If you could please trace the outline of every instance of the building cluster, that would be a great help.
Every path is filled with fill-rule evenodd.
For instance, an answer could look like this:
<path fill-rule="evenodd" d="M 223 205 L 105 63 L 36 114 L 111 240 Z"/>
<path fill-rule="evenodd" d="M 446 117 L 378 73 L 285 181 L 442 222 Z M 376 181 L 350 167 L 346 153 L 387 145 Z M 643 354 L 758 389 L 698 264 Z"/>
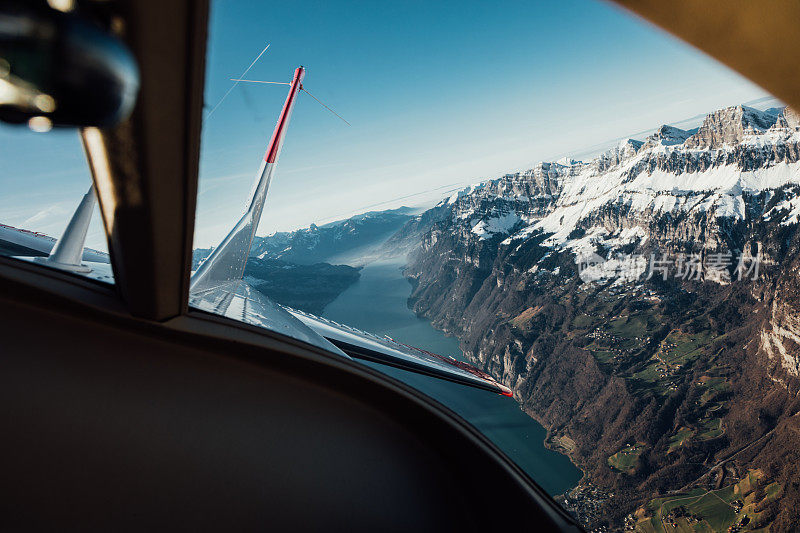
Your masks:
<path fill-rule="evenodd" d="M 678 528 L 678 519 L 682 518 L 689 524 L 695 524 L 701 522 L 703 518 L 693 513 L 689 513 L 684 506 L 679 506 L 672 509 L 662 520 L 674 528 Z"/>
<path fill-rule="evenodd" d="M 750 518 L 746 515 L 744 515 L 734 524 L 730 526 L 727 531 L 730 533 L 737 533 L 750 523 Z"/>
<path fill-rule="evenodd" d="M 562 507 L 575 517 L 580 523 L 585 524 L 595 523 L 600 519 L 604 517 L 604 505 L 609 498 L 613 497 L 613 493 L 602 490 L 590 482 L 587 482 L 564 494 L 561 503 Z"/>
<path fill-rule="evenodd" d="M 615 360 L 623 356 L 633 354 L 637 348 L 621 348 L 617 347 L 623 342 L 631 340 L 636 341 L 642 344 L 648 343 L 651 337 L 636 337 L 630 338 L 620 337 L 603 329 L 602 327 L 598 327 L 588 333 L 587 337 L 601 342 L 599 348 L 610 353 L 614 354 L 612 359 Z"/>

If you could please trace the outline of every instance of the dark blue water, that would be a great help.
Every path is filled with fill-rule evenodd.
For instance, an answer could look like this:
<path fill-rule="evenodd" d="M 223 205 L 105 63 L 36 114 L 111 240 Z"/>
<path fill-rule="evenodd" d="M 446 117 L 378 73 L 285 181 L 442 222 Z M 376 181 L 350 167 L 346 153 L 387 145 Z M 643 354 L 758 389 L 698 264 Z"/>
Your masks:
<path fill-rule="evenodd" d="M 545 448 L 543 443 L 547 431 L 522 411 L 514 400 L 486 391 L 382 366 L 374 365 L 379 369 L 413 386 L 446 405 L 467 420 L 489 438 L 551 495 L 560 494 L 577 485 L 582 473 L 565 456 Z M 401 274 L 402 261 L 383 261 L 370 264 L 362 269 L 360 279 L 325 308 L 324 317 L 378 334 L 387 335 L 400 341 L 444 355 L 448 355 L 464 360 L 457 340 L 433 328 L 427 321 L 416 316 L 406 305 L 412 286 Z"/>

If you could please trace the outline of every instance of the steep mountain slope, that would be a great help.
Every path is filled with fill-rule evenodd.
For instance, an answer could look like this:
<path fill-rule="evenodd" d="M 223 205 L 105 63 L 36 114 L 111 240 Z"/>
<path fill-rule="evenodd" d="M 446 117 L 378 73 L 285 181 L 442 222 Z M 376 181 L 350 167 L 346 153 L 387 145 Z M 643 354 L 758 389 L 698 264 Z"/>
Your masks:
<path fill-rule="evenodd" d="M 772 523 L 772 531 L 786 531 L 799 521 L 800 490 L 795 480 L 800 473 L 800 400 L 800 241 L 796 232 L 800 216 L 800 124 L 795 113 L 736 106 L 710 113 L 696 132 L 665 125 L 643 141 L 628 139 L 593 160 L 538 164 L 535 168 L 471 187 L 442 202 L 428 215 L 426 227 L 417 217 L 401 232 L 422 234 L 405 273 L 414 281 L 413 309 L 461 339 L 466 356 L 512 388 L 524 409 L 549 429 L 551 444 L 569 454 L 585 473 L 584 482 L 564 501 L 586 524 L 654 530 L 654 521 L 673 520 L 690 528 L 726 529 L 743 521 L 746 528 Z M 696 490 L 680 507 L 656 497 Z M 706 495 L 724 507 L 688 505 Z"/>

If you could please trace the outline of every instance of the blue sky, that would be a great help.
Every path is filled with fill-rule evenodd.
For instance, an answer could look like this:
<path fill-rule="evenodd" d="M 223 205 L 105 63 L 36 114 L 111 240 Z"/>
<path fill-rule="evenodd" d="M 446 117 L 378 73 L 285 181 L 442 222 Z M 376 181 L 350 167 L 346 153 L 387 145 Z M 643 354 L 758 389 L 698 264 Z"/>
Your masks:
<path fill-rule="evenodd" d="M 348 127 L 306 95 L 300 94 L 258 234 L 326 222 L 359 212 L 432 201 L 454 188 L 533 165 L 537 161 L 578 154 L 598 143 L 766 95 L 763 91 L 695 50 L 612 5 L 592 0 L 565 0 L 557 2 L 380 2 L 296 1 L 272 3 L 241 0 L 212 0 L 205 101 L 210 110 L 268 42 L 271 46 L 247 76 L 252 79 L 288 81 L 297 65 L 307 67 L 305 87 L 353 124 Z M 215 245 L 239 216 L 286 93 L 286 86 L 239 85 L 204 123 L 195 246 Z M 0 200 L 0 221 L 58 234 L 89 181 L 75 133 L 36 135 L 0 129 L 0 161 L 3 165 L 5 195 Z M 103 245 L 98 226 L 89 239 L 93 246 Z"/>

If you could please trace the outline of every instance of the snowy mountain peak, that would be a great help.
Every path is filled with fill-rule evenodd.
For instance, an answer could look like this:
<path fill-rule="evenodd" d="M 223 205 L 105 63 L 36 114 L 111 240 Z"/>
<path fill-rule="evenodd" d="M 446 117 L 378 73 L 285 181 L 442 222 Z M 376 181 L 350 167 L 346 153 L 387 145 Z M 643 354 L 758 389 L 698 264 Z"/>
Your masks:
<path fill-rule="evenodd" d="M 697 132 L 685 142 L 687 148 L 716 149 L 721 148 L 726 145 L 730 146 L 743 141 L 747 135 L 761 134 L 775 124 L 778 119 L 776 115 L 745 106 L 739 105 L 722 109 L 711 113 L 707 116 Z"/>
<path fill-rule="evenodd" d="M 635 156 L 644 143 L 640 141 L 630 138 L 624 138 L 616 146 L 603 153 L 594 160 L 593 164 L 599 172 L 615 166 Z"/>
<path fill-rule="evenodd" d="M 641 148 L 644 143 L 641 141 L 630 138 L 623 138 L 615 147 L 610 149 L 600 156 L 602 158 L 604 157 L 610 159 L 618 158 L 622 159 L 630 157 L 636 154 L 637 151 Z"/>
<path fill-rule="evenodd" d="M 447 199 L 442 201 L 439 205 L 451 205 L 457 202 L 461 198 L 481 189 L 485 186 L 485 183 L 477 183 L 458 191 L 453 194 Z"/>
<path fill-rule="evenodd" d="M 783 131 L 789 132 L 800 131 L 800 115 L 790 108 L 786 107 L 778 117 L 776 123 L 769 129 L 778 132 Z"/>
<path fill-rule="evenodd" d="M 571 166 L 579 164 L 581 164 L 581 161 L 575 160 L 571 158 L 567 157 L 562 157 L 564 158 L 558 159 L 556 163 L 563 166 Z"/>
<path fill-rule="evenodd" d="M 670 146 L 682 144 L 694 133 L 696 133 L 696 130 L 685 130 L 669 125 L 662 125 L 656 132 L 647 137 L 645 145 L 650 146 Z"/>
<path fill-rule="evenodd" d="M 626 151 L 631 150 L 636 151 L 642 146 L 643 142 L 630 138 L 625 138 L 620 141 L 617 147 L 617 150 Z"/>
<path fill-rule="evenodd" d="M 644 142 L 626 137 L 613 148 L 588 162 L 539 162 L 534 168 L 489 181 L 481 188 L 469 188 L 455 195 L 445 204 L 454 223 L 463 225 L 463 234 L 479 241 L 498 239 L 503 245 L 516 246 L 532 235 L 542 235 L 542 246 L 576 252 L 620 249 L 640 242 L 662 225 L 679 224 L 673 239 L 696 242 L 705 224 L 736 224 L 761 211 L 753 202 L 764 202 L 778 189 L 800 185 L 800 132 L 786 126 L 798 122 L 796 115 L 786 112 L 776 115 L 739 105 L 710 113 L 696 132 L 663 125 Z M 787 200 L 796 198 L 792 204 L 768 216 L 784 221 L 786 213 L 800 212 L 800 196 L 787 192 Z M 711 150 L 696 147 L 718 147 Z M 800 214 L 790 220 L 800 220 Z"/>

